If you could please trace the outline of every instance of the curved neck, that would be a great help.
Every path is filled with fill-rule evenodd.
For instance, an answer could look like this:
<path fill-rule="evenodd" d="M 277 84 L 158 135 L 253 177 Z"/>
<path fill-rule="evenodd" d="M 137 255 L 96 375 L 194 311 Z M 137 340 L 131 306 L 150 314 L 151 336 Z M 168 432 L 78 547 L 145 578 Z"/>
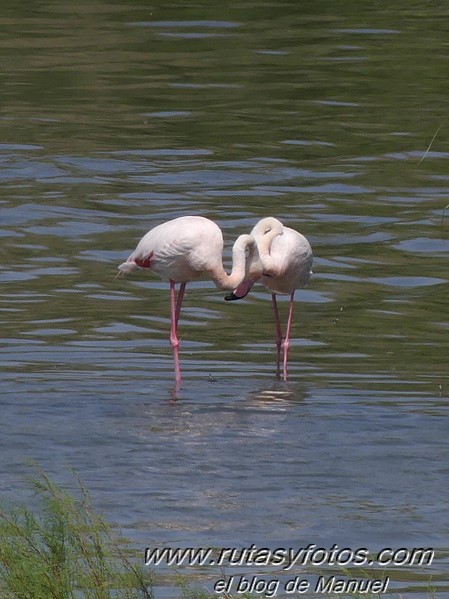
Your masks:
<path fill-rule="evenodd" d="M 239 286 L 243 281 L 250 279 L 256 279 L 261 276 L 263 270 L 259 255 L 257 244 L 253 236 L 249 235 L 242 235 L 237 238 L 234 244 L 232 252 L 232 272 L 228 275 L 225 271 L 222 264 L 218 265 L 215 269 L 210 272 L 212 278 L 216 286 L 222 289 L 229 290 L 233 290 Z"/>
<path fill-rule="evenodd" d="M 269 232 L 263 235 L 257 236 L 257 243 L 261 261 L 262 261 L 265 274 L 269 273 L 271 269 L 276 268 L 276 261 L 271 255 L 271 246 L 275 238 L 283 234 L 282 229 L 281 231 L 273 229 Z"/>

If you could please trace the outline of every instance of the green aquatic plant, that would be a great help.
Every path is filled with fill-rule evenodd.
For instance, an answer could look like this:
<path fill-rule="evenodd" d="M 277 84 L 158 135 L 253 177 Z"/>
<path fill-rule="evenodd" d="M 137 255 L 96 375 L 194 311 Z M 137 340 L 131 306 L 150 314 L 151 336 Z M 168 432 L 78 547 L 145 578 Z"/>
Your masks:
<path fill-rule="evenodd" d="M 449 208 L 449 204 L 443 208 L 443 209 L 441 221 L 442 235 L 442 237 L 444 232 L 443 229 L 444 221 L 446 212 Z"/>
<path fill-rule="evenodd" d="M 446 117 L 440 124 L 433 136 L 425 152 L 421 158 L 418 164 L 419 165 L 421 164 L 426 157 L 430 150 L 439 132 L 448 119 Z"/>
<path fill-rule="evenodd" d="M 30 483 L 40 502 L 39 512 L 35 513 L 24 507 L 0 511 L 0 596 L 4 599 L 108 599 L 119 597 L 125 599 L 153 599 L 150 575 L 143 572 L 122 539 L 113 535 L 111 528 L 102 517 L 94 513 L 89 494 L 78 479 L 79 488 L 78 499 L 62 490 L 40 471 L 39 479 L 33 479 Z"/>

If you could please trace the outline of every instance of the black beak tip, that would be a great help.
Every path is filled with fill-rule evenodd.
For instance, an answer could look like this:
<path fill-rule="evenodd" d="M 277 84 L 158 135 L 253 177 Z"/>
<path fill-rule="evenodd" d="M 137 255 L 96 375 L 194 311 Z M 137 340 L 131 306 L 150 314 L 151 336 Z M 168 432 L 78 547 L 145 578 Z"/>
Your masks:
<path fill-rule="evenodd" d="M 232 301 L 242 299 L 233 292 L 232 292 L 224 297 L 225 301 Z"/>

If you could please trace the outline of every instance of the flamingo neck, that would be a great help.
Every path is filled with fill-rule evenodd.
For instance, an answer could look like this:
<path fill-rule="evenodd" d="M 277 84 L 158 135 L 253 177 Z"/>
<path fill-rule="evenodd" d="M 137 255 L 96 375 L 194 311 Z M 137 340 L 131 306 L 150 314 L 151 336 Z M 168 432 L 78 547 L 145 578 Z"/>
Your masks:
<path fill-rule="evenodd" d="M 277 266 L 277 261 L 272 257 L 271 252 L 271 247 L 274 239 L 278 236 L 283 235 L 283 229 L 274 228 L 267 233 L 263 235 L 258 235 L 256 236 L 258 248 L 261 260 L 263 264 L 264 274 L 275 274 L 271 271 L 276 270 Z"/>
<path fill-rule="evenodd" d="M 262 274 L 263 268 L 260 260 L 259 253 L 255 239 L 250 235 L 242 235 L 237 238 L 234 244 L 232 252 L 232 269 L 229 275 L 225 272 L 222 264 L 211 273 L 212 278 L 216 286 L 222 289 L 229 290 L 233 290 L 240 285 L 243 281 L 251 279 L 256 281 Z"/>

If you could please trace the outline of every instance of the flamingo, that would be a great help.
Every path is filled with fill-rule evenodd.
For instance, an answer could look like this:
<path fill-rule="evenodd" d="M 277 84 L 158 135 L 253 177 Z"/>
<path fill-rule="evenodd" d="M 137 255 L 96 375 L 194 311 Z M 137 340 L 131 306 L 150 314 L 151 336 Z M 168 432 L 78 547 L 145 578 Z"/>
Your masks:
<path fill-rule="evenodd" d="M 254 237 L 257 243 L 261 260 L 263 265 L 263 273 L 259 281 L 272 293 L 272 302 L 276 331 L 277 361 L 277 376 L 280 377 L 280 360 L 281 348 L 283 348 L 283 379 L 287 381 L 287 364 L 293 315 L 294 297 L 296 289 L 304 287 L 308 282 L 312 273 L 313 252 L 309 242 L 306 237 L 295 230 L 285 226 L 272 216 L 259 221 L 249 234 Z M 276 294 L 286 294 L 290 295 L 289 309 L 285 335 L 283 339 Z M 224 299 L 228 300 L 235 300 L 243 298 L 249 291 L 254 281 L 247 279 L 236 290 Z M 280 228 L 281 234 L 273 234 L 274 229 L 278 232 Z"/>
<path fill-rule="evenodd" d="M 232 259 L 233 259 L 232 270 L 229 275 L 225 272 L 222 261 L 223 247 L 223 237 L 221 229 L 212 221 L 202 216 L 183 216 L 163 223 L 155 227 L 145 234 L 127 260 L 118 266 L 119 275 L 128 273 L 139 267 L 148 269 L 170 284 L 170 342 L 173 350 L 176 386 L 180 386 L 181 374 L 179 363 L 179 352 L 178 323 L 185 291 L 187 283 L 208 275 L 219 288 L 227 290 L 237 289 L 246 279 L 252 283 L 262 275 L 262 265 L 254 237 L 246 234 L 238 237 L 233 246 Z M 178 295 L 175 287 L 180 283 Z"/>

